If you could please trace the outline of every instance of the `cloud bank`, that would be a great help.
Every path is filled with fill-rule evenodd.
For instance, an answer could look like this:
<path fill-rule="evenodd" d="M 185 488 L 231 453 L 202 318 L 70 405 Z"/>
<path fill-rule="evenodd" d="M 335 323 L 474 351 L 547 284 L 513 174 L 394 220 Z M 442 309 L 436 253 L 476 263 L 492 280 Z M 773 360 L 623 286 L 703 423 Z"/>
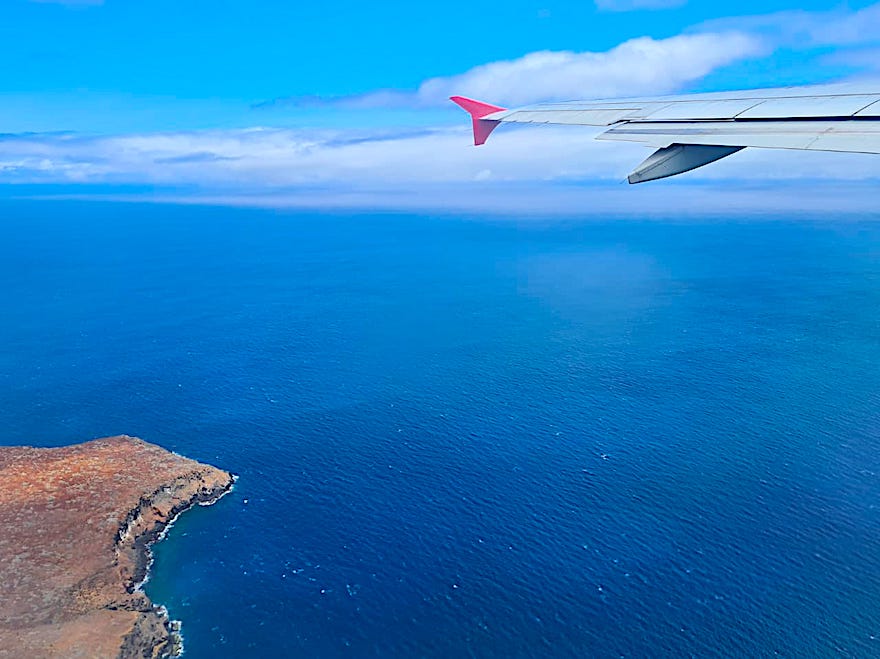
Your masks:
<path fill-rule="evenodd" d="M 525 185 L 617 185 L 651 151 L 639 145 L 593 141 L 594 130 L 575 127 L 533 126 L 523 128 L 502 126 L 488 147 L 472 148 L 467 127 L 441 128 L 399 134 L 380 130 L 351 132 L 262 129 L 163 133 L 101 137 L 66 135 L 13 136 L 0 139 L 0 181 L 17 184 L 69 183 L 105 185 L 139 184 L 263 195 L 318 189 L 387 195 L 425 189 L 447 190 L 446 196 L 488 183 L 514 191 Z M 719 186 L 814 179 L 845 181 L 880 181 L 880 158 L 874 156 L 751 149 L 680 178 Z M 664 187 L 667 183 L 652 183 L 642 187 Z"/>

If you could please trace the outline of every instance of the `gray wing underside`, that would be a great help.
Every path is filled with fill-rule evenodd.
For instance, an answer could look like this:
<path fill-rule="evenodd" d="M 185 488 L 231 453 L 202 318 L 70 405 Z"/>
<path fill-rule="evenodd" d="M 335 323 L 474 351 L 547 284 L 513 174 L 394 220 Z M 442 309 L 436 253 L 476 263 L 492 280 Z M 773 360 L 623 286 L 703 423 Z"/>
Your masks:
<path fill-rule="evenodd" d="M 748 147 L 880 154 L 880 93 L 795 88 L 734 93 L 723 93 L 673 97 L 541 104 L 491 113 L 482 117 L 485 121 L 503 123 L 560 124 L 607 127 L 596 139 L 643 143 L 659 150 L 629 175 L 630 182 L 637 183 L 670 176 L 702 166 Z"/>

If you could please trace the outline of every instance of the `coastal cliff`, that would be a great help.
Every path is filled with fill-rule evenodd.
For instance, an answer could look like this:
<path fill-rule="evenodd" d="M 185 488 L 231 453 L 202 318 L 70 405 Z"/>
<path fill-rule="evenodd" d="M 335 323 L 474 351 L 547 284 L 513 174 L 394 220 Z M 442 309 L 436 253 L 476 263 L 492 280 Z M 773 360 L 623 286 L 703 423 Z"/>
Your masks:
<path fill-rule="evenodd" d="M 195 504 L 209 505 L 231 489 L 234 477 L 225 471 L 188 459 L 133 437 L 117 436 L 60 448 L 0 447 L 0 657 L 128 658 L 141 657 L 156 659 L 178 655 L 181 649 L 177 626 L 162 607 L 155 606 L 141 590 L 151 560 L 149 547 L 178 515 Z"/>

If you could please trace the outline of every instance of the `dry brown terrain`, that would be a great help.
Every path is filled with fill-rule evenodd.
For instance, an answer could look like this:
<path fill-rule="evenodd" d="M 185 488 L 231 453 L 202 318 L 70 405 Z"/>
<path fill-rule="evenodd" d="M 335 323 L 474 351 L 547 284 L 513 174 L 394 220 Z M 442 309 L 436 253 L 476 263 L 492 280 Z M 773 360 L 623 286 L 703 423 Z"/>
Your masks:
<path fill-rule="evenodd" d="M 0 658 L 37 657 L 91 658 L 108 657 L 166 657 L 177 652 L 179 640 L 163 610 L 156 608 L 138 588 L 148 568 L 148 546 L 177 514 L 197 503 L 210 503 L 229 490 L 234 478 L 227 472 L 185 458 L 135 438 L 120 435 L 62 448 L 0 447 Z"/>

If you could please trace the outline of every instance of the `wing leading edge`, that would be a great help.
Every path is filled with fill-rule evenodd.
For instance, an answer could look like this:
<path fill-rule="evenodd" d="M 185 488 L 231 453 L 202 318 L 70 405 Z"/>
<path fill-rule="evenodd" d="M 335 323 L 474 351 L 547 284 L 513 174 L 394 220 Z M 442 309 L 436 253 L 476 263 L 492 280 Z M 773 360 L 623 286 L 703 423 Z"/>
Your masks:
<path fill-rule="evenodd" d="M 450 99 L 472 115 L 475 145 L 483 144 L 500 123 L 528 123 L 597 126 L 606 128 L 596 139 L 638 142 L 657 149 L 628 176 L 629 183 L 641 183 L 680 174 L 719 160 L 748 147 L 880 154 L 880 94 L 832 87 L 828 88 L 790 88 L 652 98 L 538 104 L 515 109 L 507 109 L 458 96 Z"/>

